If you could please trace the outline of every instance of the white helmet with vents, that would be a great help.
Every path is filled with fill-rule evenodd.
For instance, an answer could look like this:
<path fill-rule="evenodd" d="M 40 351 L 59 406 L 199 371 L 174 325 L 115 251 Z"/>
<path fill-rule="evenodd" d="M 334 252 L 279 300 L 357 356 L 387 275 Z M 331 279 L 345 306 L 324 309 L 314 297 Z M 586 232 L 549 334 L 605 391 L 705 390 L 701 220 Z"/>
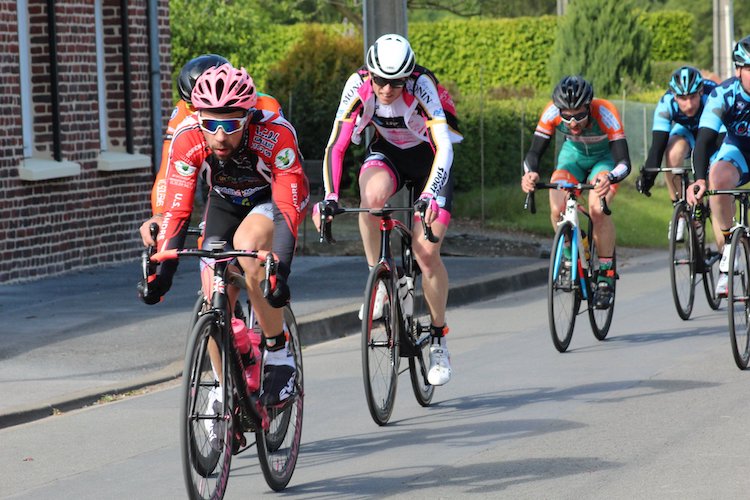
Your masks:
<path fill-rule="evenodd" d="M 415 55 L 407 39 L 402 36 L 395 34 L 386 34 L 377 39 L 376 41 L 368 50 L 366 58 L 366 64 L 369 71 L 374 74 L 387 79 L 398 79 L 407 77 L 413 72 L 415 65 Z"/>

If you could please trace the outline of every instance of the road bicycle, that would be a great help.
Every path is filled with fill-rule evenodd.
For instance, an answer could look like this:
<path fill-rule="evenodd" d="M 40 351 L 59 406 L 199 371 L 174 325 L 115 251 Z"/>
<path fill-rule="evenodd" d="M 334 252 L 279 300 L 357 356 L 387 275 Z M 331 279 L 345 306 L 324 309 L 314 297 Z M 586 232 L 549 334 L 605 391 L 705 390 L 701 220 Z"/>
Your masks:
<path fill-rule="evenodd" d="M 404 371 L 400 371 L 400 357 L 407 358 L 413 392 L 419 404 L 424 407 L 430 406 L 434 393 L 434 387 L 428 381 L 430 333 L 430 317 L 422 294 L 418 293 L 420 270 L 412 251 L 412 231 L 414 207 L 391 207 L 387 205 L 383 209 L 339 208 L 333 213 L 326 212 L 322 202 L 319 206 L 321 217 L 321 242 L 335 243 L 327 217 L 345 213 L 357 213 L 364 212 L 380 218 L 380 253 L 378 262 L 370 271 L 365 289 L 362 319 L 361 353 L 365 394 L 369 411 L 374 421 L 382 426 L 387 424 L 392 414 L 396 393 L 398 375 Z M 374 314 L 379 289 L 385 290 L 380 318 Z M 438 240 L 429 226 L 423 224 L 424 237 L 435 244 Z M 404 213 L 407 217 L 406 224 L 394 218 L 396 213 Z M 409 199 L 413 199 L 413 186 L 409 185 Z M 420 220 L 424 220 L 424 213 L 420 213 Z"/>
<path fill-rule="evenodd" d="M 594 293 L 600 272 L 597 249 L 593 236 L 593 222 L 589 214 L 579 202 L 579 197 L 583 191 L 592 190 L 596 186 L 591 184 L 564 182 L 555 183 L 536 183 L 537 189 L 551 189 L 565 191 L 567 195 L 565 208 L 560 217 L 551 249 L 548 283 L 548 316 L 551 336 L 555 348 L 562 353 L 568 349 L 581 303 L 586 300 L 589 320 L 594 336 L 599 340 L 604 340 L 608 334 L 613 317 L 617 276 L 616 269 L 616 258 L 614 254 L 611 273 L 613 298 L 608 308 L 602 310 L 595 307 Z M 534 191 L 527 194 L 524 207 L 532 213 L 536 213 Z M 579 222 L 579 213 L 588 221 L 585 232 L 581 230 Z M 605 199 L 601 198 L 602 210 L 607 215 L 611 214 Z"/>
<path fill-rule="evenodd" d="M 260 391 L 248 391 L 242 360 L 233 340 L 230 311 L 226 289 L 231 278 L 229 264 L 232 259 L 242 257 L 260 259 L 267 277 L 263 283 L 264 296 L 268 297 L 275 287 L 277 263 L 271 252 L 238 250 L 224 251 L 226 242 L 218 241 L 210 244 L 208 250 L 195 249 L 169 250 L 152 254 L 144 266 L 174 258 L 196 257 L 214 260 L 214 277 L 211 300 L 199 312 L 187 344 L 183 375 L 180 430 L 183 472 L 189 497 L 193 499 L 222 498 L 227 488 L 232 456 L 243 452 L 255 445 L 265 480 L 272 489 L 278 491 L 286 488 L 295 468 L 300 448 L 304 395 L 302 354 L 298 328 L 290 306 L 284 308 L 284 325 L 289 350 L 295 358 L 296 372 L 294 394 L 278 405 L 265 407 L 260 402 Z M 214 433 L 219 437 L 218 446 L 210 439 L 207 421 L 213 421 Z M 208 402 L 217 392 L 221 394 L 218 404 L 209 407 Z M 245 435 L 248 431 L 254 434 L 256 440 L 248 445 Z M 251 326 L 255 315 L 251 307 L 248 315 Z M 262 354 L 257 362 L 264 363 Z M 261 363 L 261 378 L 264 371 Z"/>
<path fill-rule="evenodd" d="M 750 189 L 731 189 L 727 190 L 711 190 L 706 192 L 711 195 L 732 195 L 739 206 L 738 214 L 739 219 L 735 216 L 729 239 L 724 245 L 730 245 L 728 268 L 727 302 L 728 320 L 733 357 L 738 368 L 742 370 L 747 369 L 750 358 L 750 294 L 750 226 L 748 226 L 748 207 L 750 203 Z"/>
<path fill-rule="evenodd" d="M 681 178 L 681 191 L 676 193 L 679 200 L 674 203 L 674 209 L 669 228 L 669 247 L 670 277 L 673 299 L 678 315 L 684 320 L 689 320 L 694 306 L 695 288 L 700 276 L 708 305 L 715 311 L 720 307 L 721 299 L 715 292 L 716 283 L 718 279 L 720 255 L 715 243 L 706 240 L 707 226 L 706 222 L 710 220 L 710 210 L 708 205 L 701 202 L 694 206 L 689 205 L 686 200 L 686 190 L 690 182 L 687 168 L 643 169 L 647 173 L 670 172 Z M 678 230 L 680 226 L 684 227 L 684 234 L 678 239 Z"/>

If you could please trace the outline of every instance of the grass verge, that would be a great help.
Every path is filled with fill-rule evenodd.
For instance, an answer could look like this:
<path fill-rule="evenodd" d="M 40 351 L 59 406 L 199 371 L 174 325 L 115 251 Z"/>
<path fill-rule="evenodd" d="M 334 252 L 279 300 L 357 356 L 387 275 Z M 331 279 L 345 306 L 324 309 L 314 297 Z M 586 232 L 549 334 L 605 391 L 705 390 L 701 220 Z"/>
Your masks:
<path fill-rule="evenodd" d="M 481 220 L 484 213 L 484 224 L 489 228 L 530 233 L 552 237 L 553 231 L 549 216 L 549 205 L 547 192 L 537 192 L 536 199 L 537 214 L 533 215 L 523 208 L 525 196 L 519 185 L 486 188 L 483 193 L 480 188 L 470 192 L 454 193 L 454 212 L 456 216 Z M 653 188 L 651 197 L 645 197 L 636 191 L 633 183 L 637 174 L 632 174 L 621 185 L 611 207 L 617 233 L 617 245 L 627 247 L 654 248 L 668 248 L 667 231 L 673 208 L 666 189 L 663 185 L 658 185 Z"/>

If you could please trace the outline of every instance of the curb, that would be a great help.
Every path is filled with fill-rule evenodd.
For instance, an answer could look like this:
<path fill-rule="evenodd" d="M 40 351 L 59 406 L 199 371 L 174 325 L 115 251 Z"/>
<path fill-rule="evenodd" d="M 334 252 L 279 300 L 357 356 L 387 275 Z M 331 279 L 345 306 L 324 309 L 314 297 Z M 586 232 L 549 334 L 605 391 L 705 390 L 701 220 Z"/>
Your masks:
<path fill-rule="evenodd" d="M 132 379 L 102 387 L 70 394 L 43 405 L 32 405 L 16 407 L 7 413 L 0 415 L 0 429 L 30 422 L 92 405 L 107 395 L 122 394 L 178 379 L 182 376 L 183 360 L 176 360 L 160 370 Z M 491 273 L 483 277 L 464 281 L 451 286 L 448 299 L 448 307 L 454 307 L 492 298 L 517 290 L 546 283 L 548 276 L 548 261 L 541 258 L 539 264 L 529 264 L 515 269 Z M 308 346 L 353 334 L 359 331 L 362 322 L 356 317 L 360 306 L 351 304 L 296 318 L 300 329 L 304 333 L 303 344 Z"/>

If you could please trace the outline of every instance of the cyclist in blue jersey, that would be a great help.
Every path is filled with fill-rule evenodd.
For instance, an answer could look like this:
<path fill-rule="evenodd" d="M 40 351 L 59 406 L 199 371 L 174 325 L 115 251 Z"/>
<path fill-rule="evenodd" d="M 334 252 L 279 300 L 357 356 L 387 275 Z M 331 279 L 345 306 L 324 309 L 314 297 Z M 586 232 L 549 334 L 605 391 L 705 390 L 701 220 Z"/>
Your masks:
<path fill-rule="evenodd" d="M 715 82 L 703 78 L 699 70 L 690 66 L 682 66 L 673 72 L 669 81 L 669 89 L 661 98 L 654 111 L 652 131 L 652 144 L 647 158 L 636 181 L 636 188 L 643 194 L 650 196 L 650 190 L 654 184 L 658 173 L 643 170 L 655 170 L 661 167 L 662 159 L 666 155 L 667 167 L 676 169 L 681 167 L 685 159 L 689 158 L 695 146 L 695 140 L 701 113 L 710 94 L 716 86 Z M 678 171 L 665 173 L 668 192 L 673 203 L 677 202 L 682 191 L 682 182 Z M 676 233 L 678 242 L 684 238 L 684 219 L 680 218 Z"/>
<path fill-rule="evenodd" d="M 695 205 L 707 189 L 732 189 L 750 181 L 750 172 L 748 168 L 750 151 L 750 36 L 746 36 L 736 44 L 733 53 L 733 58 L 736 70 L 736 76 L 721 83 L 710 95 L 701 114 L 693 159 L 696 180 L 687 190 L 688 203 Z M 716 290 L 717 295 L 726 297 L 727 292 L 729 248 L 728 241 L 734 213 L 733 199 L 731 195 L 710 196 L 710 206 L 714 231 L 718 247 L 723 250 Z M 726 127 L 726 135 L 717 153 L 711 158 L 712 147 L 723 125 Z"/>

